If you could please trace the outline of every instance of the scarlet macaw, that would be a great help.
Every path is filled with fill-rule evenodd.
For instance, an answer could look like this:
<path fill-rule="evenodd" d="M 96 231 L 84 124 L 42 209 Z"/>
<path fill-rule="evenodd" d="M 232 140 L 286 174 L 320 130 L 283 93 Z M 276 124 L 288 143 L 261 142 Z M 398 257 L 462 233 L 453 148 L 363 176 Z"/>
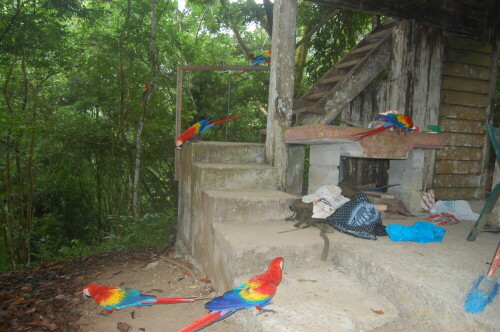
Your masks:
<path fill-rule="evenodd" d="M 188 141 L 198 139 L 201 133 L 204 131 L 212 128 L 239 116 L 240 115 L 234 115 L 227 118 L 218 121 L 214 123 L 211 123 L 211 118 L 209 117 L 196 123 L 185 131 L 176 139 L 175 144 L 175 149 L 181 149 L 183 144 L 184 144 Z"/>
<path fill-rule="evenodd" d="M 417 131 L 420 129 L 417 127 L 413 128 L 413 120 L 409 116 L 401 114 L 388 113 L 386 114 L 379 114 L 377 119 L 386 120 L 385 124 L 378 128 L 366 131 L 352 135 L 353 136 L 360 136 L 355 140 L 358 140 L 370 135 L 372 135 L 381 132 L 390 128 L 397 128 L 404 131 L 412 130 Z"/>
<path fill-rule="evenodd" d="M 125 289 L 117 287 L 96 285 L 88 285 L 83 289 L 83 293 L 85 296 L 92 297 L 97 304 L 104 308 L 105 312 L 109 314 L 112 312 L 131 306 L 148 306 L 156 304 L 165 304 L 180 303 L 193 302 L 200 299 L 193 297 L 161 298 L 154 297 L 156 296 L 142 294 L 138 289 Z"/>
<path fill-rule="evenodd" d="M 252 63 L 253 66 L 259 65 L 263 63 L 267 63 L 270 64 L 271 62 L 271 51 L 268 51 L 256 57 Z M 231 80 L 232 81 L 247 71 L 245 70 L 243 70 L 233 77 Z"/>
<path fill-rule="evenodd" d="M 267 271 L 250 279 L 242 284 L 205 304 L 205 308 L 210 311 L 208 314 L 185 327 L 177 332 L 191 332 L 200 330 L 209 325 L 215 322 L 223 319 L 231 315 L 238 310 L 249 308 L 255 306 L 257 310 L 262 311 L 264 307 L 270 303 L 277 290 L 277 288 L 282 279 L 282 271 L 284 260 L 282 257 L 277 257 L 271 262 Z"/>

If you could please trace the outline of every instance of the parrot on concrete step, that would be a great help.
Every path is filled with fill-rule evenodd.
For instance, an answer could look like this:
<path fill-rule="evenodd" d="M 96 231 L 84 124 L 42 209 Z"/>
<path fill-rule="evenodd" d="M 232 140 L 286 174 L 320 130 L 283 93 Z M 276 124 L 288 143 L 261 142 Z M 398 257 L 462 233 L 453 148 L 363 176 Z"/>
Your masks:
<path fill-rule="evenodd" d="M 213 323 L 223 319 L 231 315 L 236 311 L 253 307 L 262 312 L 264 307 L 270 303 L 277 290 L 277 288 L 282 279 L 282 272 L 284 260 L 282 257 L 276 257 L 270 264 L 266 272 L 255 276 L 242 284 L 205 304 L 205 308 L 209 310 L 208 314 L 185 327 L 177 332 L 189 332 L 198 331 Z"/>
<path fill-rule="evenodd" d="M 191 140 L 197 140 L 203 131 L 205 131 L 217 126 L 223 123 L 238 117 L 239 115 L 237 114 L 213 123 L 211 118 L 209 117 L 196 123 L 185 131 L 176 139 L 175 144 L 175 149 L 181 149 L 183 144 Z"/>

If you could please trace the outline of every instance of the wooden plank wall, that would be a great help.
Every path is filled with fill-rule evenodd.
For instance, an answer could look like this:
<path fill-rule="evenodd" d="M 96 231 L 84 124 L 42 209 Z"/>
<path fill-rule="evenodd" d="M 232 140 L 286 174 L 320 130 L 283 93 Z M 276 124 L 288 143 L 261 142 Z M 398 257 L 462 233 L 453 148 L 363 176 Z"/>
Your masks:
<path fill-rule="evenodd" d="M 441 83 L 441 102 L 439 110 L 439 124 L 445 132 L 447 142 L 445 147 L 437 151 L 436 158 L 434 181 L 434 188 L 437 199 L 443 200 L 483 198 L 484 192 L 485 159 L 487 161 L 488 141 L 486 133 L 486 123 L 489 117 L 490 105 L 492 49 L 491 45 L 478 41 L 450 35 L 446 37 L 445 58 Z"/>

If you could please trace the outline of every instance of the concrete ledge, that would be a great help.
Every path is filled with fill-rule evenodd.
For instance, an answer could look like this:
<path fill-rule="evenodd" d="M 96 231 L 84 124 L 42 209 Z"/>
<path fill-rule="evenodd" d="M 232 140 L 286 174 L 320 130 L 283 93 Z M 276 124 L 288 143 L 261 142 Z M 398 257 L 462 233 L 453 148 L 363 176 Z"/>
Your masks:
<path fill-rule="evenodd" d="M 309 145 L 318 144 L 336 144 L 341 145 L 341 155 L 346 156 L 383 159 L 406 159 L 410 151 L 416 148 L 439 148 L 444 146 L 445 138 L 443 135 L 426 133 L 412 132 L 403 133 L 386 131 L 372 135 L 356 141 L 357 137 L 352 135 L 363 132 L 369 129 L 363 128 L 322 125 L 307 125 L 303 126 L 286 128 L 284 132 L 284 139 L 286 143 L 295 144 L 305 144 Z"/>
<path fill-rule="evenodd" d="M 497 331 L 500 324 L 500 301 L 496 300 L 488 306 L 481 315 L 470 315 L 463 310 L 464 299 L 477 277 L 487 271 L 499 239 L 497 234 L 482 233 L 475 242 L 467 242 L 466 237 L 474 223 L 462 221 L 458 224 L 446 226 L 447 232 L 442 243 L 393 242 L 387 237 L 379 237 L 377 241 L 371 241 L 360 239 L 338 232 L 329 235 L 331 246 L 331 255 L 335 264 L 345 269 L 350 275 L 354 276 L 373 291 L 381 293 L 398 306 L 400 318 L 394 325 L 399 331 L 443 331 L 447 332 L 466 331 Z M 407 218 L 399 220 L 389 220 L 389 223 L 412 225 L 419 218 Z"/>
<path fill-rule="evenodd" d="M 194 152 L 194 161 L 228 163 L 255 163 L 260 164 L 265 162 L 265 145 L 257 143 L 217 142 L 211 141 L 213 142 L 206 142 L 190 143 L 191 146 Z"/>

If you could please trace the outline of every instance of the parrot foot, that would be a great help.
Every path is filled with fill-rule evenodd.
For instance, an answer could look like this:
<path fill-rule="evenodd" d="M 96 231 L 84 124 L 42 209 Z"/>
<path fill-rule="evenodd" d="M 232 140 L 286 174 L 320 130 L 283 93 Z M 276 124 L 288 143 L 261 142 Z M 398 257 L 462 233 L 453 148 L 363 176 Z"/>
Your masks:
<path fill-rule="evenodd" d="M 263 308 L 260 309 L 258 314 L 261 314 L 265 312 L 276 313 L 278 313 L 274 310 L 270 309 L 261 309 Z"/>

